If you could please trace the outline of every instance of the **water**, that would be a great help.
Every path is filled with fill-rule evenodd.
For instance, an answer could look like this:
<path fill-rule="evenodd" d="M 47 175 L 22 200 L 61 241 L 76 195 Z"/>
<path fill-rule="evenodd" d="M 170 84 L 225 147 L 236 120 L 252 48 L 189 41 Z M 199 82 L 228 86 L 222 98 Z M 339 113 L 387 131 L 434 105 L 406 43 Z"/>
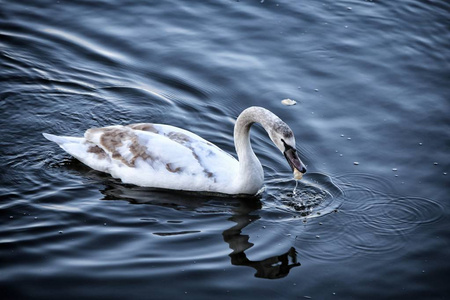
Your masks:
<path fill-rule="evenodd" d="M 336 299 L 365 298 L 448 299 L 449 253 L 450 238 L 449 223 L 450 134 L 449 103 L 449 4 L 445 1 L 282 1 L 221 1 L 0 1 L 0 106 L 1 116 L 0 287 L 3 299 L 33 298 L 149 298 L 224 299 L 237 298 Z M 191 130 L 233 154 L 233 120 L 246 106 L 262 105 L 280 116 L 295 132 L 300 155 L 309 168 L 296 190 L 288 165 L 259 126 L 252 129 L 253 147 L 265 168 L 266 190 L 259 199 L 235 199 L 160 191 L 127 185 L 83 166 L 41 136 L 41 132 L 79 136 L 89 127 L 142 122 L 166 123 Z M 297 101 L 296 106 L 284 106 L 280 101 L 287 98 Z"/>

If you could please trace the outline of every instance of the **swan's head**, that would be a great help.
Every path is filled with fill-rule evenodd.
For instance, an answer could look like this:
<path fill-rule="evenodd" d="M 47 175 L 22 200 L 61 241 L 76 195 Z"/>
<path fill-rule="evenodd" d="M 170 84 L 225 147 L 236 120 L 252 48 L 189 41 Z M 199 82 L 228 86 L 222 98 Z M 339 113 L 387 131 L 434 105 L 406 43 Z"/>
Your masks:
<path fill-rule="evenodd" d="M 294 179 L 301 179 L 303 175 L 306 171 L 306 167 L 300 159 L 297 153 L 295 139 L 294 135 L 292 131 L 287 124 L 278 119 L 278 121 L 269 132 L 269 135 L 271 139 L 277 147 L 284 155 L 291 168 L 294 173 Z"/>

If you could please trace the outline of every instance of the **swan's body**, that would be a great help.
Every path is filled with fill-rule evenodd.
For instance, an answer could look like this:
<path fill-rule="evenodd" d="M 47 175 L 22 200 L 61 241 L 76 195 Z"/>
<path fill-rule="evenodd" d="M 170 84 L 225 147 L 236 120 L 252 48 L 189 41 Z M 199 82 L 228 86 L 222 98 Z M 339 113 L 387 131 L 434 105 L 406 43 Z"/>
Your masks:
<path fill-rule="evenodd" d="M 71 137 L 59 136 L 43 133 L 47 139 L 56 143 L 67 152 L 88 166 L 96 170 L 108 173 L 124 182 L 140 186 L 179 190 L 221 193 L 230 194 L 255 194 L 262 188 L 264 177 L 262 166 L 251 148 L 249 134 L 250 126 L 256 122 L 261 124 L 277 147 L 284 153 L 294 171 L 304 173 L 306 169 L 299 159 L 295 152 L 295 138 L 289 127 L 280 119 L 268 110 L 258 107 L 250 107 L 242 112 L 236 121 L 234 133 L 235 145 L 239 161 L 213 144 L 188 131 L 168 125 L 143 123 L 124 126 L 119 125 L 101 128 L 93 128 L 86 131 L 83 137 Z"/>

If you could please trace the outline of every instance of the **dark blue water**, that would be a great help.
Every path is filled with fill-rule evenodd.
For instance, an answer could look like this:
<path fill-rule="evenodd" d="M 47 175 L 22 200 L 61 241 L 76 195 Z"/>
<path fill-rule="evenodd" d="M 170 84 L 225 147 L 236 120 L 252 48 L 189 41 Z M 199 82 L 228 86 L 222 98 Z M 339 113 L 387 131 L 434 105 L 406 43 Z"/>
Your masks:
<path fill-rule="evenodd" d="M 450 85 L 450 4 L 442 0 L 366 1 L 270 1 L 0 1 L 0 6 L 0 261 L 0 289 L 2 299 L 33 298 L 112 298 L 261 299 L 348 299 L 365 298 L 444 299 L 449 297 L 450 200 Z M 128 185 L 85 167 L 42 137 L 41 132 L 80 136 L 90 127 L 143 122 L 166 123 L 193 131 L 233 154 L 233 121 L 244 108 L 253 105 L 264 106 L 280 116 L 295 132 L 300 154 L 309 171 L 297 188 L 285 160 L 260 127 L 252 129 L 253 147 L 264 166 L 266 190 L 259 199 L 234 199 L 153 190 Z M 298 101 L 296 106 L 284 106 L 279 102 L 287 97 Z"/>

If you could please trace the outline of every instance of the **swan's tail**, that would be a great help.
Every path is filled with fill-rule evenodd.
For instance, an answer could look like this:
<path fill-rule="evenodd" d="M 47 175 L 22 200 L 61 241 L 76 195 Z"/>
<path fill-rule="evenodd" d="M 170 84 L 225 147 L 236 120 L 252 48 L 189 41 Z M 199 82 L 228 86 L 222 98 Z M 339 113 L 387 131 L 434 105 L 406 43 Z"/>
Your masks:
<path fill-rule="evenodd" d="M 60 136 L 55 135 L 46 133 L 42 133 L 44 137 L 48 140 L 56 143 L 61 146 L 68 143 L 81 143 L 84 139 L 85 138 L 78 137 Z"/>
<path fill-rule="evenodd" d="M 95 170 L 95 166 L 91 166 L 87 160 L 88 154 L 88 147 L 91 146 L 87 144 L 85 139 L 86 138 L 82 137 L 59 136 L 51 134 L 43 133 L 43 136 L 50 141 L 54 142 L 59 145 L 62 149 L 71 155 L 87 165 L 93 167 Z"/>

